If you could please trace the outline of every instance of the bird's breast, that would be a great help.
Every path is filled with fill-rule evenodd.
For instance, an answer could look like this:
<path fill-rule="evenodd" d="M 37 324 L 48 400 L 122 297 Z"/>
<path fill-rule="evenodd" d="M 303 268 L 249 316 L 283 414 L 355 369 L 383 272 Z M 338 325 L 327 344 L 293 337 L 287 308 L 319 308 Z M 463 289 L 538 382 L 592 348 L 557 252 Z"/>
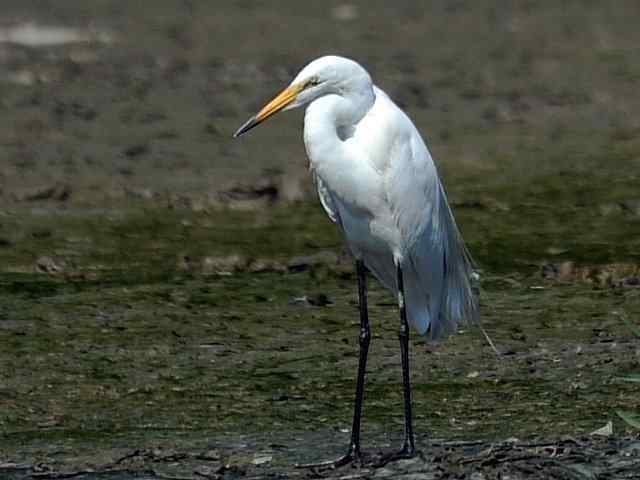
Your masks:
<path fill-rule="evenodd" d="M 321 179 L 331 199 L 333 208 L 337 214 L 342 229 L 347 241 L 355 253 L 364 252 L 385 254 L 397 252 L 400 247 L 400 232 L 394 220 L 385 196 L 382 177 L 374 170 L 356 173 L 351 172 L 347 173 L 320 166 L 315 172 Z"/>
<path fill-rule="evenodd" d="M 334 122 L 318 108 L 308 108 L 305 118 L 304 134 L 305 146 L 314 174 L 320 178 L 331 199 L 348 242 L 354 249 L 378 252 L 394 251 L 398 248 L 400 235 L 392 214 L 387 195 L 388 171 L 386 163 L 381 164 L 373 156 L 372 148 L 383 158 L 382 151 L 390 147 L 371 143 L 376 136 L 373 132 L 365 133 L 358 124 L 353 135 L 347 138 L 341 138 Z M 371 129 L 375 122 L 369 121 Z"/>

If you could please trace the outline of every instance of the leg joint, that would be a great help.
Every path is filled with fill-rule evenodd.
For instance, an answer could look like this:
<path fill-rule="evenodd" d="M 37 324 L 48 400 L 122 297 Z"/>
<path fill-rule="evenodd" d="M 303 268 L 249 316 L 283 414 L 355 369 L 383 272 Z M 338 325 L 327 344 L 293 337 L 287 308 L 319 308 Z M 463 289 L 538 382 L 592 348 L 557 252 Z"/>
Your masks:
<path fill-rule="evenodd" d="M 368 346 L 370 342 L 371 334 L 369 329 L 367 328 L 363 328 L 360 330 L 359 341 L 360 346 Z"/>
<path fill-rule="evenodd" d="M 399 338 L 402 339 L 408 338 L 409 334 L 409 329 L 407 323 L 403 321 L 400 325 L 398 333 Z"/>

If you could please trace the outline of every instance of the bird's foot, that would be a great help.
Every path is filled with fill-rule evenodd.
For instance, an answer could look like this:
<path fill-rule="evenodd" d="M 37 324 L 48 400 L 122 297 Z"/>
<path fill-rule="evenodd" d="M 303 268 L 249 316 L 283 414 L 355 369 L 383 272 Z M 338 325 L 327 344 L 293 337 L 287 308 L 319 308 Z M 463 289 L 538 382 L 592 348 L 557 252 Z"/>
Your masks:
<path fill-rule="evenodd" d="M 295 467 L 309 469 L 318 471 L 327 470 L 333 470 L 350 464 L 357 468 L 361 468 L 363 465 L 363 457 L 360 451 L 352 451 L 350 450 L 344 455 L 334 460 L 330 460 L 316 463 L 300 464 L 296 464 Z"/>
<path fill-rule="evenodd" d="M 377 459 L 372 463 L 373 467 L 378 468 L 382 467 L 386 465 L 391 462 L 403 459 L 410 459 L 415 457 L 420 454 L 416 450 L 414 446 L 404 445 L 402 449 L 398 451 L 383 454 Z"/>

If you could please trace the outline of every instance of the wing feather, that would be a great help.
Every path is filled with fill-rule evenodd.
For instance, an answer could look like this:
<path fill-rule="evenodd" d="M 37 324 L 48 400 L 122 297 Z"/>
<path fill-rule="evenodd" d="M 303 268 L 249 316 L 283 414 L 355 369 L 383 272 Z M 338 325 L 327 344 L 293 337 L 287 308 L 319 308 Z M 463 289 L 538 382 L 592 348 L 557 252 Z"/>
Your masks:
<path fill-rule="evenodd" d="M 440 338 L 454 331 L 461 324 L 478 319 L 478 307 L 471 283 L 474 272 L 473 264 L 456 224 L 443 187 L 439 179 L 435 165 L 424 142 L 410 120 L 396 106 L 395 111 L 404 118 L 404 129 L 397 135 L 392 149 L 387 178 L 387 195 L 394 218 L 403 240 L 402 251 L 402 265 L 405 276 L 406 300 L 409 319 L 418 332 L 423 333 L 428 330 L 432 338 Z"/>
<path fill-rule="evenodd" d="M 334 223 L 341 225 L 339 213 L 330 191 L 319 176 L 312 169 L 312 178 L 322 206 L 329 217 Z"/>

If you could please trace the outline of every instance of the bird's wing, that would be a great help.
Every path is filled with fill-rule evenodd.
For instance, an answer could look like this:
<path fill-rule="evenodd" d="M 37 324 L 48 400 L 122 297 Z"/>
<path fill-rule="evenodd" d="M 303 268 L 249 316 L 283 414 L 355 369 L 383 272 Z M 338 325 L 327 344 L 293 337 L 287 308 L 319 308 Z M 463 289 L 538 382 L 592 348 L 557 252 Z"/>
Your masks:
<path fill-rule="evenodd" d="M 424 333 L 429 327 L 431 336 L 436 338 L 452 332 L 458 324 L 473 320 L 477 317 L 477 303 L 471 287 L 472 263 L 457 227 L 434 163 L 422 138 L 411 121 L 382 91 L 379 117 L 384 117 L 392 127 L 387 127 L 389 146 L 386 151 L 388 157 L 384 174 L 387 200 L 402 241 L 402 261 L 407 309 L 411 322 L 419 332 Z M 374 160 L 379 166 L 383 159 Z"/>
<path fill-rule="evenodd" d="M 331 220 L 339 225 L 341 225 L 339 213 L 331 194 L 330 190 L 326 186 L 320 177 L 319 177 L 314 170 L 311 171 L 313 180 L 315 186 L 321 203 L 325 211 Z"/>

